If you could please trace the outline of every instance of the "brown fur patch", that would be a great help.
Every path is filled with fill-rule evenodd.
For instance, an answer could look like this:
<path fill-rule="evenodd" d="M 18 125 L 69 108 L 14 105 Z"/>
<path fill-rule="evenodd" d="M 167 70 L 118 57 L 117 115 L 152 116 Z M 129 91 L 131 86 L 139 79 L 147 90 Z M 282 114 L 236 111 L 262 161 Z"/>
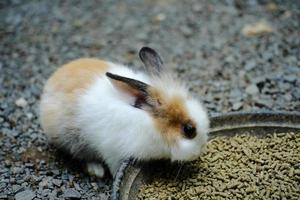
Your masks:
<path fill-rule="evenodd" d="M 152 88 L 149 93 L 153 100 L 158 101 L 160 105 L 159 105 L 154 109 L 152 114 L 154 118 L 155 124 L 169 145 L 175 144 L 177 137 L 183 137 L 182 128 L 183 124 L 189 123 L 195 126 L 195 124 L 190 118 L 187 110 L 184 104 L 184 100 L 181 96 L 176 96 L 168 97 L 164 95 L 156 89 Z"/>
<path fill-rule="evenodd" d="M 79 59 L 64 65 L 55 72 L 51 77 L 48 82 L 49 85 L 57 91 L 60 91 L 66 94 L 74 93 L 75 91 L 85 89 L 91 84 L 98 75 L 104 74 L 107 70 L 109 66 L 106 62 L 101 60 L 88 58 L 83 59 Z"/>
<path fill-rule="evenodd" d="M 73 121 L 73 115 L 76 113 L 78 96 L 80 94 L 85 90 L 92 84 L 96 77 L 103 74 L 108 70 L 109 64 L 101 60 L 85 58 L 76 60 L 64 65 L 55 72 L 49 79 L 45 87 L 44 92 L 42 98 L 40 110 L 41 110 L 41 122 L 43 127 L 49 136 L 56 137 L 56 134 L 59 133 L 61 124 L 66 122 L 71 128 Z"/>

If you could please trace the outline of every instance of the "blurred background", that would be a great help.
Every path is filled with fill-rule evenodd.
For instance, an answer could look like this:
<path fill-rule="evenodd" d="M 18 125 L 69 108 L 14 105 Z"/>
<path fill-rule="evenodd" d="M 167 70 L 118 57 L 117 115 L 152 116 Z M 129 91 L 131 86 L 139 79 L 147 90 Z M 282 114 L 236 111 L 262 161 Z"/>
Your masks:
<path fill-rule="evenodd" d="M 79 57 L 95 57 L 132 66 L 136 69 L 141 69 L 142 64 L 137 55 L 141 46 L 150 46 L 158 51 L 166 64 L 176 72 L 180 78 L 186 81 L 191 92 L 204 103 L 210 114 L 237 111 L 269 110 L 274 111 L 300 111 L 300 0 L 283 1 L 253 0 L 242 1 L 234 0 L 212 0 L 208 1 L 186 0 L 133 0 L 119 1 L 107 0 L 71 1 L 53 0 L 49 1 L 27 0 L 1 0 L 0 5 L 0 145 L 0 198 L 46 198 L 53 199 L 65 197 L 96 199 L 107 199 L 111 180 L 99 180 L 88 176 L 72 162 L 68 167 L 60 159 L 53 155 L 53 149 L 47 146 L 47 142 L 40 128 L 37 115 L 39 99 L 43 85 L 52 72 L 62 64 Z"/>

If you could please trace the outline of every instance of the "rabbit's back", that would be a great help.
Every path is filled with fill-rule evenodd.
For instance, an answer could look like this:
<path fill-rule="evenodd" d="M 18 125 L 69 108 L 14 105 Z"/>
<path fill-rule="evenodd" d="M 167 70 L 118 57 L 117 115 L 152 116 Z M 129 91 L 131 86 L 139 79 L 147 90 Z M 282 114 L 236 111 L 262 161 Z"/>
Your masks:
<path fill-rule="evenodd" d="M 78 106 L 77 105 L 81 94 L 83 94 L 93 83 L 97 77 L 104 75 L 109 68 L 109 63 L 101 60 L 89 58 L 82 59 L 79 59 L 68 63 L 59 68 L 48 80 L 46 84 L 41 98 L 40 111 L 40 118 L 43 129 L 53 143 L 57 139 L 59 134 L 63 134 L 67 128 L 70 132 L 76 134 L 77 130 L 74 117 L 78 111 Z"/>

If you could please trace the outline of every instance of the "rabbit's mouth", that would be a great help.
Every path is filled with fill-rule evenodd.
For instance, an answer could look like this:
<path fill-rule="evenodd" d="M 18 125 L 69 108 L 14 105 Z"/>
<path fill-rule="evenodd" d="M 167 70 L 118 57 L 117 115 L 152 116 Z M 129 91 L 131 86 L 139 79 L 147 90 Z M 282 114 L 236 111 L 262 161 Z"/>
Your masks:
<path fill-rule="evenodd" d="M 171 160 L 174 161 L 189 161 L 197 159 L 201 153 L 204 147 L 201 144 L 201 148 L 199 148 L 199 144 L 198 144 L 194 141 L 187 140 L 185 139 L 180 139 L 182 140 L 178 141 L 178 145 L 177 145 L 172 148 L 171 149 Z"/>

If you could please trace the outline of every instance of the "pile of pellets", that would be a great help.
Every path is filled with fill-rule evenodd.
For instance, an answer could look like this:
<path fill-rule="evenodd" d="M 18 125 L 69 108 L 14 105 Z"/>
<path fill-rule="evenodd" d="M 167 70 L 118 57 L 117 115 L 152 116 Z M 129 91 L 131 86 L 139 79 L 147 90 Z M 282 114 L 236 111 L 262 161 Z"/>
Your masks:
<path fill-rule="evenodd" d="M 182 200 L 191 199 L 296 199 L 300 199 L 300 133 L 281 133 L 268 135 L 263 138 L 247 135 L 237 135 L 233 137 L 216 137 L 209 142 L 206 153 L 195 161 L 167 169 L 157 169 L 155 179 L 150 183 L 141 188 L 138 195 L 138 199 L 178 199 Z"/>

